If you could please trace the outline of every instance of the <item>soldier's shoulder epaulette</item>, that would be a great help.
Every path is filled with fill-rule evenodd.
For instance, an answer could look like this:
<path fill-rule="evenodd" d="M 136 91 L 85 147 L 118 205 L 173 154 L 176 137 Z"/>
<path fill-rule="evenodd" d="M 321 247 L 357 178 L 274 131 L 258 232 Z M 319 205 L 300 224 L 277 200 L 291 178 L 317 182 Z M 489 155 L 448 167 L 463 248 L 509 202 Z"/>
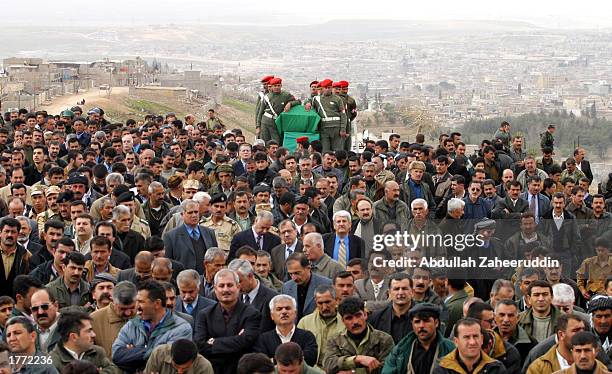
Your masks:
<path fill-rule="evenodd" d="M 148 221 L 144 219 L 139 217 L 139 219 L 140 223 L 141 223 L 145 225 L 149 225 L 149 222 Z"/>

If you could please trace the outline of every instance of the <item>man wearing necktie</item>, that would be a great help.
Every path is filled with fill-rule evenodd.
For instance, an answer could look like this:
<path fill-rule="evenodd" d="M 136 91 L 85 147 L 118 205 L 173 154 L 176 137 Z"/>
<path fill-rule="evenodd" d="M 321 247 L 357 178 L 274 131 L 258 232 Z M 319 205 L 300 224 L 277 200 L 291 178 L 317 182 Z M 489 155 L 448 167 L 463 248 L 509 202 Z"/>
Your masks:
<path fill-rule="evenodd" d="M 527 191 L 520 195 L 523 199 L 528 201 L 529 206 L 528 211 L 534 214 L 537 224 L 539 224 L 541 218 L 551 207 L 550 202 L 546 196 L 540 194 L 542 187 L 542 179 L 537 175 L 528 178 L 527 187 Z"/>
<path fill-rule="evenodd" d="M 363 257 L 365 250 L 365 244 L 362 239 L 355 235 L 350 234 L 352 216 L 348 211 L 340 210 L 333 215 L 334 233 L 328 233 L 323 236 L 325 249 L 325 253 L 337 262 L 344 268 L 350 259 L 358 257 Z"/>

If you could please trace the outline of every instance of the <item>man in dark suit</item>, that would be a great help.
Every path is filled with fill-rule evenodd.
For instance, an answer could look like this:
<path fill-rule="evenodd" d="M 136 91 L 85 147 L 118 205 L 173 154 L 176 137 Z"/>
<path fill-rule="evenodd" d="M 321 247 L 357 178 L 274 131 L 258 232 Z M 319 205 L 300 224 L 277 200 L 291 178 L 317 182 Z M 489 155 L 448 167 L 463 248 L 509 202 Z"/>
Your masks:
<path fill-rule="evenodd" d="M 236 273 L 228 269 L 222 269 L 215 275 L 215 293 L 218 303 L 214 306 L 205 309 L 199 312 L 194 337 L 194 341 L 198 344 L 199 352 L 211 362 L 215 373 L 220 374 L 232 374 L 236 373 L 238 358 L 244 354 L 252 351 L 252 347 L 260 333 L 260 314 L 252 306 L 243 304 L 239 296 L 239 279 Z"/>
<path fill-rule="evenodd" d="M 529 209 L 534 215 L 536 218 L 536 223 L 539 223 L 541 218 L 551 209 L 550 201 L 547 197 L 540 193 L 542 186 L 542 179 L 536 175 L 528 178 L 527 183 L 527 191 L 520 194 L 520 197 L 528 203 Z"/>
<path fill-rule="evenodd" d="M 274 322 L 270 315 L 269 302 L 279 293 L 263 285 L 255 275 L 254 270 L 249 261 L 242 259 L 234 259 L 228 264 L 228 268 L 238 274 L 240 281 L 239 285 L 241 293 L 242 300 L 245 304 L 250 305 L 260 312 L 261 316 L 261 332 L 265 332 L 274 329 Z"/>
<path fill-rule="evenodd" d="M 201 282 L 201 276 L 193 269 L 185 269 L 177 277 L 177 284 L 179 292 L 179 296 L 176 301 L 175 311 L 185 313 L 193 317 L 195 325 L 197 323 L 197 317 L 199 312 L 209 307 L 213 306 L 217 303 L 210 298 L 202 297 L 200 294 Z"/>
<path fill-rule="evenodd" d="M 325 253 L 335 260 L 344 268 L 346 268 L 346 263 L 353 258 L 360 258 L 364 257 L 365 249 L 365 244 L 363 240 L 356 235 L 350 234 L 351 226 L 351 213 L 342 210 L 335 213 L 333 216 L 334 233 L 328 233 L 323 236 Z M 345 256 L 339 256 L 342 251 Z"/>
<path fill-rule="evenodd" d="M 322 276 L 312 273 L 310 264 L 304 253 L 293 253 L 286 261 L 288 273 L 291 279 L 283 284 L 281 293 L 291 296 L 296 300 L 297 306 L 298 320 L 304 316 L 311 313 L 315 310 L 314 293 L 315 289 L 320 285 L 331 285 L 331 280 Z"/>
<path fill-rule="evenodd" d="M 522 186 L 519 181 L 511 181 L 509 184 L 509 188 L 507 196 L 503 199 L 498 200 L 497 205 L 492 209 L 491 215 L 493 219 L 502 219 L 504 223 L 497 232 L 500 239 L 504 241 L 511 235 L 519 230 L 521 214 L 529 210 L 529 206 L 528 202 L 521 198 L 520 194 Z"/>
<path fill-rule="evenodd" d="M 204 256 L 207 249 L 213 247 L 217 247 L 217 242 L 215 234 L 212 230 L 199 224 L 199 203 L 193 200 L 188 199 L 183 201 L 181 205 L 183 209 L 182 216 L 184 223 L 176 228 L 166 233 L 163 238 L 167 258 L 181 262 L 187 268 L 194 269 L 200 274 L 204 274 Z"/>
<path fill-rule="evenodd" d="M 368 321 L 375 329 L 383 331 L 392 336 L 395 343 L 396 344 L 412 331 L 412 324 L 408 314 L 413 304 L 412 299 L 413 294 L 412 289 L 412 280 L 408 274 L 404 273 L 394 273 L 386 282 L 388 285 L 390 302 L 382 309 L 372 314 Z"/>
<path fill-rule="evenodd" d="M 242 143 L 239 148 L 239 159 L 233 163 L 233 168 L 235 177 L 245 175 L 247 174 L 246 161 L 251 158 L 252 149 L 250 144 Z"/>
<path fill-rule="evenodd" d="M 147 251 L 142 251 L 136 255 L 135 262 L 135 267 L 122 270 L 118 272 L 117 278 L 117 282 L 125 281 L 129 281 L 137 285 L 141 282 L 147 279 L 151 278 L 152 269 L 152 265 L 154 258 L 153 254 Z"/>
<path fill-rule="evenodd" d="M 296 318 L 297 314 L 296 307 L 296 301 L 291 296 L 285 295 L 277 295 L 271 300 L 269 308 L 273 320 L 275 324 L 275 328 L 260 335 L 254 347 L 255 352 L 266 354 L 268 357 L 273 358 L 278 346 L 287 342 L 294 342 L 300 346 L 304 354 L 304 360 L 310 366 L 315 366 L 317 361 L 318 347 L 315 336 L 310 331 L 301 329 L 296 327 Z"/>
<path fill-rule="evenodd" d="M 272 248 L 271 253 L 272 269 L 277 278 L 284 282 L 289 279 L 286 268 L 286 259 L 293 253 L 298 252 L 302 252 L 303 247 L 302 243 L 298 238 L 298 232 L 295 224 L 291 219 L 286 219 L 281 222 L 278 227 L 281 235 L 282 243 Z"/>
<path fill-rule="evenodd" d="M 244 230 L 234 236 L 230 245 L 230 249 L 228 257 L 228 262 L 235 258 L 236 251 L 241 247 L 245 245 L 257 250 L 264 250 L 270 253 L 273 248 L 281 243 L 279 237 L 269 232 L 274 222 L 273 214 L 271 212 L 264 210 L 260 210 L 257 214 L 254 224 L 250 229 Z"/>
<path fill-rule="evenodd" d="M 560 192 L 553 194 L 552 208 L 543 218 L 543 223 L 541 226 L 541 232 L 552 239 L 552 247 L 556 256 L 558 256 L 563 266 L 563 276 L 568 277 L 573 276 L 581 262 L 581 258 L 583 258 L 580 233 L 578 229 L 578 225 L 574 215 L 565 209 L 565 196 Z"/>
<path fill-rule="evenodd" d="M 12 265 L 8 274 L 5 273 L 5 268 L 2 257 L 0 257 L 0 272 L 3 282 L 0 282 L 0 295 L 14 295 L 13 290 L 13 282 L 18 275 L 27 275 L 30 271 L 30 266 L 29 261 L 31 256 L 29 252 L 17 242 L 18 237 L 21 226 L 20 222 L 13 218 L 5 217 L 0 220 L 0 247 L 4 255 L 13 255 Z"/>

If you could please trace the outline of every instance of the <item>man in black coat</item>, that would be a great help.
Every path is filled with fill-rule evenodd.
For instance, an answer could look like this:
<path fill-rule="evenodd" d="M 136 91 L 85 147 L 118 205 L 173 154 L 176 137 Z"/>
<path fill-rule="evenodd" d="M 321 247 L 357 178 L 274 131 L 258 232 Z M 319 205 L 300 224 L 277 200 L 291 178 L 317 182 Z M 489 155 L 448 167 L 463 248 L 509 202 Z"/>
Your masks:
<path fill-rule="evenodd" d="M 520 230 L 520 216 L 529 209 L 529 205 L 527 201 L 520 197 L 522 186 L 519 181 L 511 181 L 509 185 L 508 195 L 504 199 L 498 200 L 491 213 L 491 218 L 503 221 L 499 221 L 500 225 L 500 230 L 497 231 L 498 236 L 503 242 L 511 236 L 511 235 Z"/>
<path fill-rule="evenodd" d="M 238 274 L 240 281 L 239 287 L 240 287 L 242 301 L 246 304 L 250 305 L 260 312 L 261 316 L 261 332 L 265 332 L 274 329 L 275 325 L 270 314 L 269 302 L 279 293 L 263 285 L 257 278 L 250 262 L 244 259 L 233 259 L 228 265 L 228 269 L 232 270 Z"/>
<path fill-rule="evenodd" d="M 230 244 L 230 249 L 228 257 L 228 262 L 235 258 L 235 254 L 239 248 L 246 245 L 256 250 L 263 250 L 270 253 L 273 248 L 281 243 L 280 238 L 269 231 L 273 224 L 274 220 L 273 214 L 270 211 L 262 210 L 257 213 L 258 214 L 252 227 L 235 235 Z"/>
<path fill-rule="evenodd" d="M 215 293 L 218 303 L 214 306 L 203 310 L 199 313 L 195 330 L 194 340 L 198 346 L 199 352 L 211 362 L 215 373 L 220 374 L 236 374 L 238 360 L 243 354 L 251 352 L 253 345 L 260 333 L 260 314 L 252 306 L 246 305 L 239 298 L 239 279 L 236 273 L 228 269 L 222 269 L 215 275 Z"/>
<path fill-rule="evenodd" d="M 307 364 L 311 366 L 315 366 L 317 361 L 318 347 L 315 336 L 310 331 L 301 329 L 296 327 L 297 312 L 295 299 L 287 295 L 277 295 L 270 301 L 270 312 L 276 328 L 260 335 L 254 347 L 255 352 L 266 354 L 268 357 L 273 358 L 278 346 L 287 342 L 294 342 L 300 346 L 304 354 L 304 359 Z"/>
<path fill-rule="evenodd" d="M 368 321 L 375 329 L 383 331 L 392 336 L 395 343 L 395 345 L 413 330 L 411 321 L 408 313 L 412 306 L 412 280 L 408 274 L 404 273 L 395 273 L 389 279 L 389 298 L 391 302 L 387 304 L 384 308 L 371 315 Z"/>

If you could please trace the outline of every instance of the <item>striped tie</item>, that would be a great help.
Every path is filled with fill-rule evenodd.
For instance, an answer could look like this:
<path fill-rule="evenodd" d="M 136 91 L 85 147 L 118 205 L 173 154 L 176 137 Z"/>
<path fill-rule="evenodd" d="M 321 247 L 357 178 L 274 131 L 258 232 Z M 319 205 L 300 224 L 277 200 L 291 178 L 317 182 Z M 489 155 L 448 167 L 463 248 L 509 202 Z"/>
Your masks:
<path fill-rule="evenodd" d="M 342 267 L 344 270 L 346 267 L 346 248 L 344 239 L 341 239 L 339 244 L 338 257 L 338 262 Z"/>

